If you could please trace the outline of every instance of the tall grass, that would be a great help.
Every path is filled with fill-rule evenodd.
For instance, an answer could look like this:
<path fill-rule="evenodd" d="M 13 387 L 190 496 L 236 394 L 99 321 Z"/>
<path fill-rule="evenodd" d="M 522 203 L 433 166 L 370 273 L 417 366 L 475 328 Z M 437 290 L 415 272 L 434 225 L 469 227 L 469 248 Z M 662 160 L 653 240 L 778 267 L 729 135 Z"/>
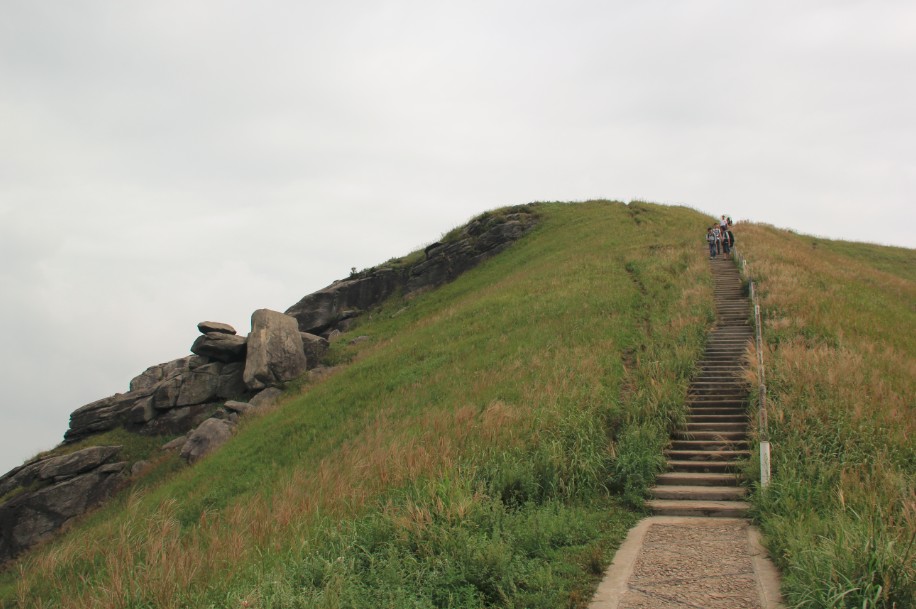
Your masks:
<path fill-rule="evenodd" d="M 60 539 L 20 561 L 3 591 L 3 607 L 579 607 L 586 606 L 598 577 L 634 517 L 653 474 L 660 466 L 660 449 L 671 425 L 682 417 L 683 397 L 712 312 L 710 279 L 697 240 L 706 218 L 690 210 L 649 204 L 538 204 L 542 224 L 523 241 L 447 286 L 410 300 L 393 300 L 364 320 L 358 331 L 370 339 L 355 346 L 335 344 L 338 359 L 351 361 L 340 372 L 310 385 L 271 412 L 245 420 L 237 436 L 220 451 L 158 485 L 98 512 Z"/>
<path fill-rule="evenodd" d="M 913 279 L 916 254 L 911 250 L 818 240 L 762 226 L 742 225 L 736 230 L 758 284 L 764 318 L 774 481 L 768 489 L 755 495 L 758 518 L 784 575 L 784 590 L 793 607 L 856 607 L 903 608 L 916 606 L 916 424 L 916 284 Z"/>

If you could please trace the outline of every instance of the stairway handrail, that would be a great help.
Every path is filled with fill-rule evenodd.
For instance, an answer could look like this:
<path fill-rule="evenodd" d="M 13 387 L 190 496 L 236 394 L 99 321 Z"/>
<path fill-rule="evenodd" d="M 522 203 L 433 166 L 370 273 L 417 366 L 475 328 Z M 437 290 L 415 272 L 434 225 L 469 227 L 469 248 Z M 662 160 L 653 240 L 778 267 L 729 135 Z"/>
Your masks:
<path fill-rule="evenodd" d="M 748 281 L 750 298 L 754 309 L 755 337 L 759 384 L 758 388 L 759 398 L 759 427 L 761 471 L 761 486 L 766 487 L 769 483 L 771 474 L 770 451 L 768 428 L 767 403 L 767 391 L 765 379 L 765 370 L 763 356 L 762 326 L 759 302 L 755 283 L 748 269 L 748 264 L 746 259 L 738 250 L 733 247 L 732 254 L 743 277 Z"/>

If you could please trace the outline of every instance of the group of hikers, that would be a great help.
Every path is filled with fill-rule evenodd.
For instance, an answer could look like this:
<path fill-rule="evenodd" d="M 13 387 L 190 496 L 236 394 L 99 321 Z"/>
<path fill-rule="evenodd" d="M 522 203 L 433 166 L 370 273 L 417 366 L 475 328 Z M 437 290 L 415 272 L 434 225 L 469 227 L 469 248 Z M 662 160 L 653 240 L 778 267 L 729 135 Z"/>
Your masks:
<path fill-rule="evenodd" d="M 731 218 L 723 214 L 718 223 L 711 226 L 707 229 L 706 239 L 709 246 L 710 259 L 715 259 L 720 252 L 725 259 L 730 259 L 735 240 L 734 235 L 731 230 L 732 222 Z"/>

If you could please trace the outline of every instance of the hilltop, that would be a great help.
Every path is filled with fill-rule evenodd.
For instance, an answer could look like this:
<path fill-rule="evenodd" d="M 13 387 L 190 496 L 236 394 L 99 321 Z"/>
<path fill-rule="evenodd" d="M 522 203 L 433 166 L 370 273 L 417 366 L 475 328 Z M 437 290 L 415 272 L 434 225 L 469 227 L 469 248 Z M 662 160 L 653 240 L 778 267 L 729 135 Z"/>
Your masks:
<path fill-rule="evenodd" d="M 299 377 L 275 404 L 242 417 L 228 443 L 190 467 L 152 443 L 134 448 L 153 457 L 131 487 L 52 541 L 30 552 L 0 578 L 1 606 L 88 607 L 422 607 L 583 607 L 623 535 L 639 515 L 646 489 L 664 463 L 662 452 L 671 429 L 684 415 L 684 397 L 713 316 L 711 276 L 703 253 L 706 216 L 687 208 L 601 201 L 578 204 L 543 203 L 530 206 L 539 222 L 513 245 L 434 289 L 394 290 L 359 316 L 332 315 L 346 332 L 333 338 L 321 364 L 327 373 Z M 741 224 L 735 232 L 762 294 L 773 406 L 774 483 L 767 492 L 754 492 L 755 514 L 783 571 L 790 602 L 822 606 L 904 606 L 915 590 L 912 560 L 914 456 L 914 251 L 817 240 L 768 227 Z M 416 262 L 429 255 L 421 250 L 403 259 Z"/>

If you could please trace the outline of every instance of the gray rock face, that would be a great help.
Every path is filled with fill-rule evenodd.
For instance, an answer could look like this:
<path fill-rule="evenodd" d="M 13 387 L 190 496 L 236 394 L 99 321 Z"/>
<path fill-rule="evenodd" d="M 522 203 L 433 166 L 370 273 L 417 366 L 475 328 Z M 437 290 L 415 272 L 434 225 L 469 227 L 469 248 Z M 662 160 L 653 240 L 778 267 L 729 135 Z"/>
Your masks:
<path fill-rule="evenodd" d="M 179 455 L 189 463 L 194 463 L 223 444 L 231 437 L 233 425 L 227 421 L 211 418 L 206 420 L 194 430 L 190 434 Z"/>
<path fill-rule="evenodd" d="M 223 363 L 211 363 L 192 370 L 182 379 L 177 400 L 175 404 L 178 407 L 204 403 L 216 399 L 221 370 Z"/>
<path fill-rule="evenodd" d="M 220 375 L 217 390 L 217 396 L 224 399 L 235 398 L 243 395 L 247 390 L 243 378 L 244 366 L 244 362 L 239 362 L 227 364 L 223 367 Z"/>
<path fill-rule="evenodd" d="M 159 410 L 168 410 L 176 407 L 180 393 L 184 377 L 183 375 L 177 375 L 166 379 L 156 386 L 152 398 L 152 406 Z"/>
<path fill-rule="evenodd" d="M 190 349 L 195 354 L 225 363 L 241 361 L 245 358 L 247 338 L 232 334 L 212 332 L 197 337 Z"/>
<path fill-rule="evenodd" d="M 398 291 L 406 283 L 407 273 L 406 269 L 378 269 L 368 276 L 338 281 L 325 288 L 303 298 L 285 313 L 297 319 L 300 329 L 306 333 L 320 334 L 336 324 L 357 314 L 354 309 L 365 310 L 381 302 Z"/>
<path fill-rule="evenodd" d="M 37 476 L 42 480 L 71 477 L 98 467 L 107 462 L 121 450 L 122 446 L 99 446 L 86 448 L 64 456 L 50 458 L 41 462 L 41 466 Z"/>
<path fill-rule="evenodd" d="M 164 435 L 184 433 L 193 428 L 215 412 L 219 405 L 218 403 L 206 403 L 174 408 L 161 414 L 138 429 L 137 432 L 144 435 Z"/>
<path fill-rule="evenodd" d="M 206 321 L 202 321 L 197 325 L 198 329 L 202 334 L 213 333 L 222 333 L 231 335 L 235 335 L 237 332 L 231 325 L 220 322 Z"/>
<path fill-rule="evenodd" d="M 70 421 L 70 427 L 65 434 L 65 441 L 72 442 L 92 434 L 102 432 L 129 423 L 132 409 L 139 401 L 147 398 L 151 395 L 152 389 L 146 388 L 122 394 L 117 394 L 88 404 L 78 409 L 71 414 Z"/>
<path fill-rule="evenodd" d="M 255 390 L 278 385 L 298 377 L 306 371 L 307 363 L 299 330 L 295 319 L 281 313 L 264 309 L 253 312 L 251 324 L 252 328 L 249 336 L 246 360 L 243 376 L 246 386 L 250 389 Z"/>
<path fill-rule="evenodd" d="M 129 388 L 133 391 L 151 388 L 166 378 L 189 369 L 190 357 L 185 357 L 147 368 L 144 372 L 131 380 Z"/>
<path fill-rule="evenodd" d="M 0 505 L 0 563 L 12 558 L 36 543 L 50 536 L 69 520 L 106 498 L 125 481 L 129 463 L 109 463 L 120 450 L 118 446 L 101 446 L 88 448 L 66 455 L 36 460 L 0 479 L 4 494 L 18 487 L 22 491 Z"/>
<path fill-rule="evenodd" d="M 305 332 L 300 333 L 302 338 L 308 369 L 311 369 L 317 366 L 327 352 L 329 347 L 329 341 L 320 336 Z"/>
<path fill-rule="evenodd" d="M 407 267 L 393 268 L 379 268 L 332 284 L 322 290 L 306 296 L 287 310 L 286 314 L 296 318 L 302 331 L 314 334 L 326 334 L 354 315 L 378 305 L 388 297 L 398 292 L 410 293 L 438 286 L 453 279 L 509 246 L 536 225 L 537 217 L 530 207 L 521 206 L 504 215 L 485 214 L 470 222 L 456 239 L 431 246 L 426 250 L 426 258 Z"/>

